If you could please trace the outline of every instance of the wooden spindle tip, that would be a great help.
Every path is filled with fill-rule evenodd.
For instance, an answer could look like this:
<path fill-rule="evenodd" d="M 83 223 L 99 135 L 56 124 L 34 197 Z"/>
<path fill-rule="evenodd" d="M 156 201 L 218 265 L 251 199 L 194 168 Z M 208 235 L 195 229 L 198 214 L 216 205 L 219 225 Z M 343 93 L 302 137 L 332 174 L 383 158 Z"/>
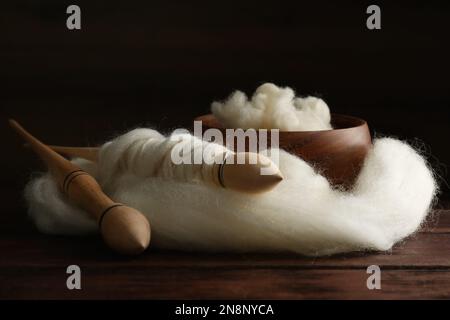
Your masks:
<path fill-rule="evenodd" d="M 228 188 L 244 192 L 255 193 L 265 192 L 270 190 L 283 180 L 283 176 L 276 164 L 267 157 L 261 154 L 245 152 L 246 153 L 237 153 L 230 156 L 234 158 L 232 162 L 227 158 L 223 166 L 222 180 L 225 187 Z M 245 162 L 241 164 L 239 161 L 239 156 L 241 156 L 241 160 L 245 158 Z M 256 157 L 256 162 L 251 160 L 251 157 Z"/>
<path fill-rule="evenodd" d="M 104 214 L 99 222 L 100 226 L 100 230 L 104 240 L 107 245 L 119 253 L 130 255 L 136 255 L 141 253 L 149 246 L 151 235 L 150 225 L 146 217 L 138 211 L 130 207 L 121 205 L 113 207 Z"/>
<path fill-rule="evenodd" d="M 8 122 L 10 126 L 11 127 L 15 129 L 16 129 L 21 126 L 19 124 L 16 120 L 10 118 L 9 120 L 8 118 Z"/>

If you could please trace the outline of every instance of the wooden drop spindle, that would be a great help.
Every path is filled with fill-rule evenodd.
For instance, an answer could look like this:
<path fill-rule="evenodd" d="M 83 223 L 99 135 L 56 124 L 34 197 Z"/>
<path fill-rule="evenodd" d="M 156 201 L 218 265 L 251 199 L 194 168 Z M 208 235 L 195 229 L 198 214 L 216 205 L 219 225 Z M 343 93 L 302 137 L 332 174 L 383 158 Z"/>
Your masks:
<path fill-rule="evenodd" d="M 84 210 L 90 213 L 93 218 L 97 221 L 100 231 L 104 240 L 107 245 L 119 253 L 132 255 L 141 253 L 148 247 L 150 240 L 150 226 L 146 217 L 138 211 L 130 207 L 112 201 L 108 196 L 104 194 L 96 180 L 90 175 L 74 164 L 61 156 L 52 150 L 29 133 L 14 120 L 8 120 L 11 126 L 29 145 L 40 157 L 47 165 L 50 171 L 55 178 L 62 192 L 74 203 Z"/>
<path fill-rule="evenodd" d="M 221 187 L 248 193 L 257 193 L 266 192 L 275 187 L 279 182 L 283 180 L 283 177 L 277 166 L 268 158 L 260 154 L 253 154 L 256 160 L 253 164 L 250 160 L 251 153 L 246 152 L 240 155 L 244 158 L 244 163 L 240 164 L 237 161 L 239 153 L 234 153 L 227 157 L 224 164 L 211 164 L 215 179 L 213 183 Z M 83 158 L 95 162 L 97 161 L 100 148 L 90 147 L 78 147 L 56 146 L 50 145 L 49 148 L 58 153 L 66 156 Z M 261 175 L 261 169 L 271 167 L 273 174 Z"/>

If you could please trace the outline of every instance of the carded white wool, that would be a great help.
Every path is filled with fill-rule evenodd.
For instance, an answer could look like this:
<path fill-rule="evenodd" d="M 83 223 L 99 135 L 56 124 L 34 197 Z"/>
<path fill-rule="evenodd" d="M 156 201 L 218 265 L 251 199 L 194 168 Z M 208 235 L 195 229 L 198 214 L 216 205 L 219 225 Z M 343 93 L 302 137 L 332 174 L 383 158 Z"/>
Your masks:
<path fill-rule="evenodd" d="M 270 83 L 266 83 L 257 88 L 250 101 L 242 91 L 236 91 L 224 102 L 214 102 L 211 107 L 211 111 L 220 122 L 227 128 L 238 128 L 247 129 L 251 128 L 266 129 L 279 129 L 283 131 L 308 131 L 327 130 L 332 129 L 330 122 L 330 112 L 328 106 L 322 99 L 310 96 L 305 98 L 296 97 L 294 92 L 290 87 L 282 88 Z"/>
<path fill-rule="evenodd" d="M 162 155 L 151 139 L 161 138 L 155 130 L 139 129 L 104 145 L 101 151 L 98 168 L 91 162 L 75 160 L 77 164 L 95 176 L 111 198 L 141 211 L 148 217 L 152 228 L 152 247 L 197 251 L 230 252 L 287 251 L 314 256 L 361 250 L 388 250 L 395 243 L 414 232 L 425 219 L 436 190 L 435 181 L 423 158 L 407 144 L 391 138 L 376 139 L 353 189 L 347 192 L 333 189 L 327 180 L 300 158 L 280 150 L 279 166 L 284 178 L 272 191 L 255 195 L 251 195 L 205 184 L 196 180 L 182 181 L 156 174 L 159 162 L 155 160 Z M 47 174 L 30 182 L 26 190 L 26 197 L 29 204 L 29 212 L 41 232 L 57 234 L 75 234 L 95 231 L 96 225 L 84 213 L 70 205 L 56 188 L 53 179 Z M 127 155 L 124 161 L 124 151 Z"/>

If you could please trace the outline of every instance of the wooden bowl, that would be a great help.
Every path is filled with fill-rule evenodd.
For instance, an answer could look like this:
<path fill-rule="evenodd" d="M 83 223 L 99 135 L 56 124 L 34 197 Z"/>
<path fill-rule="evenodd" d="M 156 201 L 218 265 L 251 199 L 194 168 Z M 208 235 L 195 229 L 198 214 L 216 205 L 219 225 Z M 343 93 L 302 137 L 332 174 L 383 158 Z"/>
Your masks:
<path fill-rule="evenodd" d="M 334 185 L 341 185 L 347 188 L 352 185 L 362 166 L 366 155 L 372 144 L 369 129 L 366 121 L 355 117 L 337 114 L 331 114 L 331 122 L 334 129 L 330 130 L 316 131 L 279 131 L 279 147 L 287 151 L 300 157 L 315 167 Z M 202 132 L 207 129 L 214 128 L 221 130 L 225 136 L 225 129 L 212 114 L 208 114 L 197 117 L 195 121 L 202 121 Z M 270 146 L 270 133 L 267 133 L 268 139 L 268 146 Z"/>

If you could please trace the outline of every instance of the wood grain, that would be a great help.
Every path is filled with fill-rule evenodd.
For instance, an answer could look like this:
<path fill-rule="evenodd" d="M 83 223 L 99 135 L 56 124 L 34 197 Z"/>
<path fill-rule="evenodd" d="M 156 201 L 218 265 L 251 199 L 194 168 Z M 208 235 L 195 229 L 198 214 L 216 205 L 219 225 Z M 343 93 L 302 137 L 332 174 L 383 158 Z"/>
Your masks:
<path fill-rule="evenodd" d="M 59 237 L 42 235 L 32 230 L 13 230 L 1 233 L 0 250 L 5 253 L 0 262 L 0 299 L 100 299 L 278 299 L 411 299 L 450 298 L 450 210 L 441 210 L 420 232 L 394 247 L 391 252 L 381 253 L 374 252 L 346 254 L 320 258 L 311 258 L 290 254 L 206 254 L 151 250 L 137 258 L 125 258 L 110 251 L 96 239 L 73 237 Z M 77 292 L 65 289 L 66 267 L 71 264 L 78 264 L 82 270 L 82 290 Z M 367 277 L 366 268 L 372 264 L 379 265 L 382 271 L 382 289 L 378 291 L 368 290 L 366 286 Z"/>
<path fill-rule="evenodd" d="M 36 269 L 30 270 L 22 276 L 20 281 L 13 282 L 8 289 L 9 297 L 34 299 L 187 299 L 350 299 L 444 299 L 450 297 L 450 270 L 382 270 L 382 290 L 368 290 L 366 286 L 367 274 L 365 268 L 356 270 L 298 270 L 265 268 L 250 270 L 228 269 L 195 269 L 185 268 L 173 270 L 169 268 L 151 269 L 139 272 L 134 268 L 116 268 L 112 269 L 82 267 L 83 273 L 82 290 L 66 290 L 65 285 L 65 268 Z M 10 277 L 16 275 L 18 270 L 3 270 L 2 277 Z"/>

